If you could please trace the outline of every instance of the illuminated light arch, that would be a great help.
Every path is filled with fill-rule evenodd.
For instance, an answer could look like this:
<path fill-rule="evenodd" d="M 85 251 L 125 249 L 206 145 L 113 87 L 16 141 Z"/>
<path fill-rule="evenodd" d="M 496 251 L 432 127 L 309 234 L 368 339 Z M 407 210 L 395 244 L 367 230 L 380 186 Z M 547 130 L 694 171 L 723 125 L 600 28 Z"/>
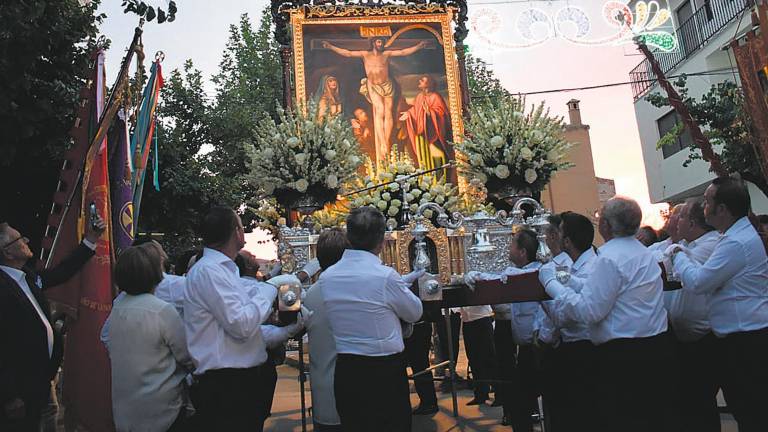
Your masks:
<path fill-rule="evenodd" d="M 566 5 L 551 15 L 541 9 L 531 8 L 524 10 L 517 20 L 517 31 L 526 42 L 516 43 L 501 39 L 498 34 L 503 20 L 499 12 L 489 8 L 482 8 L 471 17 L 470 24 L 479 40 L 495 47 L 514 50 L 534 47 L 554 38 L 560 38 L 575 44 L 585 46 L 607 46 L 633 43 L 637 39 L 643 40 L 649 46 L 665 52 L 674 51 L 678 46 L 677 40 L 674 34 L 660 27 L 674 27 L 671 10 L 667 7 L 662 7 L 657 0 L 636 2 L 633 12 L 627 4 L 620 1 L 612 0 L 605 3 L 602 8 L 602 17 L 609 27 L 615 29 L 614 33 L 601 38 L 589 38 L 593 26 L 588 14 L 581 8 L 571 5 Z M 548 32 L 542 37 L 535 37 L 533 29 L 536 24 L 544 24 Z M 570 23 L 576 26 L 576 34 L 569 34 L 565 26 Z"/>

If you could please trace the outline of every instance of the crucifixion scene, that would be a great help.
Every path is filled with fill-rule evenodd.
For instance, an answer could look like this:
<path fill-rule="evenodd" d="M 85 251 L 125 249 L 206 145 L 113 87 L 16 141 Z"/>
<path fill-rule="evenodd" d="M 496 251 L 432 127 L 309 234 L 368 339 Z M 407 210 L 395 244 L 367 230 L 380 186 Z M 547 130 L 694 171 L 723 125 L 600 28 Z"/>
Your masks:
<path fill-rule="evenodd" d="M 304 53 L 303 66 L 307 96 L 318 105 L 318 117 L 337 116 L 350 123 L 360 148 L 376 166 L 384 162 L 393 148 L 408 155 L 420 169 L 435 169 L 454 159 L 453 141 L 444 51 L 440 25 L 433 23 L 421 24 L 392 23 L 388 24 L 367 24 L 305 25 L 303 32 Z"/>

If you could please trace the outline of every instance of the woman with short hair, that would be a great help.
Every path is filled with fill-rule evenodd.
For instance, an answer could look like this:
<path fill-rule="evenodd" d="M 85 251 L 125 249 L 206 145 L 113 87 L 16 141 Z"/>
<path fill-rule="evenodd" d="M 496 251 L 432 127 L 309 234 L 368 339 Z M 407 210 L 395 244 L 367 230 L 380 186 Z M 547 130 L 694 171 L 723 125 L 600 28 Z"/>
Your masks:
<path fill-rule="evenodd" d="M 114 420 L 117 431 L 133 431 L 160 432 L 181 430 L 185 414 L 183 409 L 184 377 L 194 368 L 187 347 L 183 324 L 174 306 L 154 296 L 153 292 L 163 277 L 160 264 L 162 258 L 150 243 L 125 249 L 119 257 L 114 272 L 114 282 L 125 295 L 115 303 L 102 332 L 102 340 L 110 354 L 112 382 L 112 400 Z"/>

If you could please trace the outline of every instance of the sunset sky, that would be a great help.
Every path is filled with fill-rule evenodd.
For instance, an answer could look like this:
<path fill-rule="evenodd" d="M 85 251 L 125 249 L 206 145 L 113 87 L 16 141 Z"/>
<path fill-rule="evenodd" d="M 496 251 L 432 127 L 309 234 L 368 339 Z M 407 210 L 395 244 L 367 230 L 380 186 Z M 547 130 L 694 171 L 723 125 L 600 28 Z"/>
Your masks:
<path fill-rule="evenodd" d="M 628 80 L 628 72 L 642 60 L 632 45 L 584 47 L 575 45 L 563 40 L 552 40 L 524 50 L 510 50 L 484 41 L 471 32 L 467 42 L 471 53 L 487 61 L 508 90 L 523 93 L 624 82 Z M 567 116 L 566 102 L 573 98 L 580 100 L 583 121 L 590 126 L 596 175 L 614 179 L 618 193 L 638 199 L 646 214 L 646 222 L 659 225 L 659 206 L 650 206 L 630 86 L 625 85 L 594 90 L 552 93 L 527 97 L 529 103 L 546 102 L 553 114 Z M 167 75 L 190 57 L 207 78 L 216 73 L 228 35 L 229 24 L 237 23 L 242 13 L 248 13 L 256 24 L 261 12 L 268 3 L 263 0 L 228 0 L 220 2 L 205 0 L 185 0 L 180 2 L 176 22 L 163 24 L 147 23 L 144 28 L 144 48 L 148 62 L 159 49 L 167 55 L 162 67 Z M 137 19 L 134 15 L 123 15 L 119 0 L 104 0 L 100 10 L 109 16 L 100 29 L 113 43 L 107 55 L 107 70 L 109 83 L 113 81 L 125 49 L 130 42 Z M 478 11 L 495 10 L 502 19 L 500 23 L 503 29 L 514 28 L 515 18 L 523 8 L 534 6 L 546 13 L 554 12 L 559 2 L 532 1 L 495 4 L 497 0 L 469 0 L 470 21 Z M 570 0 L 570 4 L 581 6 L 594 22 L 591 31 L 600 32 L 602 0 Z M 271 251 L 258 248 L 254 234 L 248 246 L 264 258 L 270 257 Z M 166 6 L 164 1 L 156 0 L 151 3 Z M 209 93 L 212 97 L 214 92 L 211 84 Z"/>

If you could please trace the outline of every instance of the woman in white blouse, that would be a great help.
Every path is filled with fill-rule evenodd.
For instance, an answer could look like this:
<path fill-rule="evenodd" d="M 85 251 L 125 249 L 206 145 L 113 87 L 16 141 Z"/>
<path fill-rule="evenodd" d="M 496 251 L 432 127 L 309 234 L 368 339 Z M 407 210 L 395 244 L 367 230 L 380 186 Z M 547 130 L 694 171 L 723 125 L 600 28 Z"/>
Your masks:
<path fill-rule="evenodd" d="M 174 306 L 153 296 L 154 290 L 163 277 L 160 265 L 160 256 L 149 244 L 127 248 L 119 257 L 114 273 L 115 283 L 124 294 L 115 303 L 102 332 L 102 340 L 110 353 L 112 382 L 112 400 L 114 420 L 117 431 L 165 432 L 182 430 L 185 414 L 183 409 L 184 377 L 194 368 L 187 348 L 183 324 Z"/>

